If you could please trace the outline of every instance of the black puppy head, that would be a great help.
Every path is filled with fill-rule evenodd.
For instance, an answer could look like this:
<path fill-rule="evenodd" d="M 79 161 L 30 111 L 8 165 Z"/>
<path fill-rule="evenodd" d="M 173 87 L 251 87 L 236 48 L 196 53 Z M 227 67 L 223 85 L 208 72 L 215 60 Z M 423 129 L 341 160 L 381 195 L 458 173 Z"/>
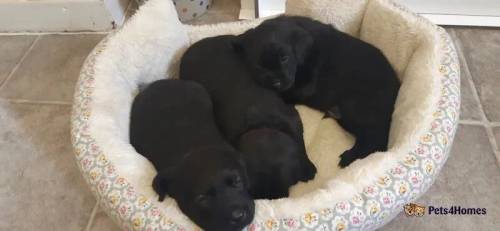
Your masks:
<path fill-rule="evenodd" d="M 258 83 L 265 87 L 277 90 L 281 92 L 287 90 L 293 86 L 297 69 L 305 60 L 309 49 L 313 43 L 313 38 L 309 33 L 300 27 L 289 23 L 285 25 L 268 23 L 264 23 L 253 30 L 252 29 L 239 36 L 234 43 L 235 50 L 243 55 L 246 62 L 252 72 L 254 77 Z"/>
<path fill-rule="evenodd" d="M 245 165 L 241 158 L 241 154 L 234 151 L 212 148 L 208 148 L 189 154 L 176 169 L 167 169 L 160 171 L 153 181 L 153 187 L 160 197 L 160 202 L 167 194 L 175 199 L 181 211 L 202 228 L 209 231 L 211 230 L 232 231 L 240 230 L 250 223 L 253 219 L 254 213 L 254 202 L 248 193 L 249 183 Z"/>

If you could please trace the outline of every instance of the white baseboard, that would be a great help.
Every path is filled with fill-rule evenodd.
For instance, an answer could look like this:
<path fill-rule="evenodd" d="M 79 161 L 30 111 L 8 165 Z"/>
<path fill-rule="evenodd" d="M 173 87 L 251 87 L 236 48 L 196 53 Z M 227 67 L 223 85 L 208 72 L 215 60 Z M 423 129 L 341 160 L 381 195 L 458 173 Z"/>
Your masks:
<path fill-rule="evenodd" d="M 32 1 L 10 0 L 1 0 L 0 5 L 0 32 L 52 32 L 75 31 L 108 31 L 123 23 L 125 18 L 125 13 L 129 0 L 54 0 Z"/>

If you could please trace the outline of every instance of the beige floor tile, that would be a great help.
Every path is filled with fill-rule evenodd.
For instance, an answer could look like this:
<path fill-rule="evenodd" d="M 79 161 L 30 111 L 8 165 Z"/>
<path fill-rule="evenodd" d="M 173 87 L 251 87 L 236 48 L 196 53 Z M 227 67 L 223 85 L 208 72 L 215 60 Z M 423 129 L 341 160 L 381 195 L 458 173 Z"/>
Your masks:
<path fill-rule="evenodd" d="M 481 121 L 482 117 L 479 106 L 479 103 L 476 97 L 475 97 L 472 89 L 473 87 L 470 82 L 471 78 L 470 74 L 466 67 L 467 63 L 463 55 L 459 54 L 460 67 L 461 71 L 461 108 L 460 119 L 467 120 Z M 446 28 L 455 44 L 457 47 L 459 44 L 459 40 L 456 35 L 452 28 Z"/>
<path fill-rule="evenodd" d="M 118 225 L 113 222 L 111 218 L 109 218 L 105 212 L 101 209 L 99 207 L 99 209 L 94 218 L 94 220 L 91 226 L 90 227 L 90 231 L 117 231 L 121 230 Z"/>
<path fill-rule="evenodd" d="M 465 126 L 461 125 L 458 130 L 451 154 L 448 160 L 434 184 L 422 198 L 418 199 L 416 203 L 425 206 L 440 206 L 447 207 L 451 206 L 474 207 L 487 208 L 487 215 L 482 216 L 480 215 L 446 215 L 426 215 L 423 217 L 408 217 L 402 213 L 381 230 L 499 230 L 500 224 L 500 207 L 500 167 L 496 164 L 496 160 L 488 139 L 485 129 L 481 126 Z"/>
<path fill-rule="evenodd" d="M 482 119 L 479 102 L 473 93 L 471 84 L 467 78 L 469 78 L 467 73 L 463 72 L 461 78 L 461 98 L 460 119 L 466 120 L 481 121 Z"/>
<path fill-rule="evenodd" d="M 0 36 L 0 85 L 3 83 L 11 71 L 20 60 L 25 53 L 29 48 L 37 36 Z"/>
<path fill-rule="evenodd" d="M 83 230 L 89 219 L 91 211 L 95 204 L 95 199 L 91 194 L 80 173 L 75 162 L 69 136 L 70 128 L 69 122 L 70 106 L 51 105 L 16 104 L 0 102 L 0 209 L 0 230 L 48 230 L 52 231 Z"/>
<path fill-rule="evenodd" d="M 498 95 L 500 91 L 500 29 L 468 28 L 455 28 L 456 33 L 459 38 L 462 45 L 462 50 L 466 59 L 474 82 L 487 118 L 491 121 L 500 122 L 500 98 Z"/>
<path fill-rule="evenodd" d="M 84 60 L 94 46 L 102 39 L 104 35 L 92 34 L 81 34 L 77 35 L 44 35 L 40 38 L 19 68 L 0 90 L 0 97 L 12 99 L 59 101 L 72 102 L 74 86 L 77 80 L 80 69 Z"/>

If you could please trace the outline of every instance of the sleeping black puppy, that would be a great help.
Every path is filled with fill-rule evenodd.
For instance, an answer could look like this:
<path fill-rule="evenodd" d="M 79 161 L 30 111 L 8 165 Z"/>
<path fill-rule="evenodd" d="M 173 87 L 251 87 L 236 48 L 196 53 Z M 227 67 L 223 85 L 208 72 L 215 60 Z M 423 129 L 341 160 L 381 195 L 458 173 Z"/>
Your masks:
<path fill-rule="evenodd" d="M 254 199 L 275 199 L 289 196 L 289 187 L 297 183 L 301 177 L 298 175 L 301 171 L 301 161 L 297 156 L 301 155 L 297 142 L 288 135 L 275 129 L 265 128 L 261 128 L 248 131 L 242 135 L 236 144 L 236 148 L 244 153 L 244 159 L 246 163 L 251 186 L 250 193 Z"/>
<path fill-rule="evenodd" d="M 391 119 L 400 84 L 395 72 L 386 58 L 380 50 L 369 44 L 337 30 L 331 26 L 305 17 L 293 16 L 281 16 L 264 22 L 259 26 L 246 32 L 239 36 L 235 46 L 251 70 L 257 82 L 266 87 L 282 93 L 288 103 L 301 103 L 323 111 L 336 118 L 345 129 L 356 136 L 356 143 L 352 148 L 341 155 L 340 167 L 344 167 L 359 158 L 363 158 L 376 151 L 386 151 Z"/>
<path fill-rule="evenodd" d="M 213 116 L 213 110 L 209 95 L 203 87 L 197 83 L 191 81 L 175 80 L 159 80 L 151 84 L 144 90 L 138 94 L 133 103 L 131 114 L 130 135 L 130 141 L 137 151 L 151 161 L 158 172 L 153 182 L 153 188 L 159 195 L 159 200 L 163 201 L 167 194 L 175 199 L 181 211 L 197 224 L 205 230 L 212 231 L 224 230 L 229 231 L 241 230 L 253 220 L 254 212 L 254 203 L 249 193 L 249 180 L 242 154 L 227 143 L 216 127 Z"/>
<path fill-rule="evenodd" d="M 233 145 L 247 142 L 241 140 L 247 137 L 242 135 L 253 129 L 264 128 L 272 128 L 283 133 L 269 133 L 269 149 L 263 152 L 267 155 L 273 155 L 280 156 L 289 155 L 288 158 L 297 159 L 292 163 L 286 163 L 278 167 L 298 169 L 294 165 L 299 164 L 298 170 L 295 175 L 296 179 L 290 181 L 284 178 L 283 183 L 289 184 L 298 180 L 307 181 L 314 177 L 316 169 L 307 156 L 304 145 L 302 124 L 298 113 L 293 106 L 285 104 L 276 92 L 262 87 L 255 83 L 245 65 L 234 51 L 233 44 L 234 36 L 227 35 L 203 39 L 190 47 L 181 59 L 180 74 L 181 79 L 197 81 L 207 88 L 212 98 L 216 120 L 220 129 Z M 290 150 L 278 149 L 288 152 L 280 154 L 273 154 L 270 150 L 279 150 L 271 145 L 290 145 Z M 288 135 L 294 142 L 281 143 L 283 135 Z M 276 195 L 280 193 L 268 192 L 268 195 Z M 264 191 L 255 195 L 265 195 Z M 283 194 L 279 197 L 287 196 L 289 194 Z M 240 150 L 247 155 L 246 150 Z"/>

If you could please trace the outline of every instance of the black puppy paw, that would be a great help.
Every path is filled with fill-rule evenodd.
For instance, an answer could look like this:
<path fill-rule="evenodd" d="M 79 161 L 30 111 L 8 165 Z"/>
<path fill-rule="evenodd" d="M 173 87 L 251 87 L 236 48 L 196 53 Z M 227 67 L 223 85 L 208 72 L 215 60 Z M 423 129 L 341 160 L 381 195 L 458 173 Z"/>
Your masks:
<path fill-rule="evenodd" d="M 357 159 L 356 155 L 353 154 L 351 150 L 347 150 L 341 155 L 340 156 L 340 161 L 338 165 L 342 168 L 344 168 L 351 164 L 353 162 Z"/>
<path fill-rule="evenodd" d="M 272 199 L 277 199 L 289 197 L 289 192 L 287 187 L 286 189 L 271 193 L 265 197 L 263 198 L 274 200 Z"/>
<path fill-rule="evenodd" d="M 306 182 L 313 179 L 315 176 L 317 172 L 317 170 L 315 166 L 310 162 L 308 163 L 304 163 L 303 166 L 303 173 L 301 178 L 300 181 Z"/>

